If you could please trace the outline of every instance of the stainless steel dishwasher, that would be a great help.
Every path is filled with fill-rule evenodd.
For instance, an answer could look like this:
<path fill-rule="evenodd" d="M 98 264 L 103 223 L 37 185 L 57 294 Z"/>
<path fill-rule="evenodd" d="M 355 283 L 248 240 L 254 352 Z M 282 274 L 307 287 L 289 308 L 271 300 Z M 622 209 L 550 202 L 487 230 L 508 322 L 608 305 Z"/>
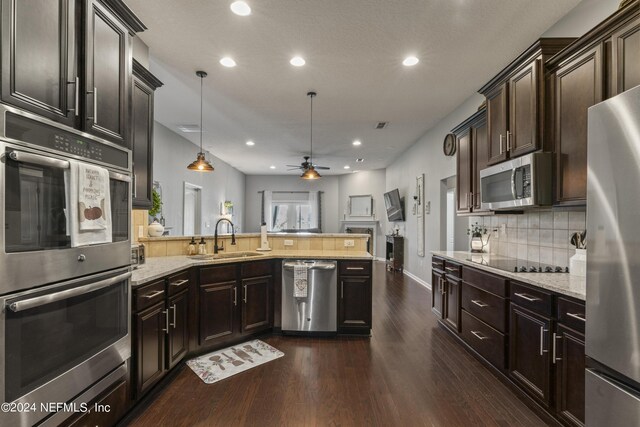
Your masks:
<path fill-rule="evenodd" d="M 337 332 L 337 262 L 326 260 L 290 260 L 283 260 L 282 307 L 282 333 L 291 332 L 314 332 Z M 295 265 L 305 265 L 307 269 L 307 297 L 294 297 L 294 269 Z"/>

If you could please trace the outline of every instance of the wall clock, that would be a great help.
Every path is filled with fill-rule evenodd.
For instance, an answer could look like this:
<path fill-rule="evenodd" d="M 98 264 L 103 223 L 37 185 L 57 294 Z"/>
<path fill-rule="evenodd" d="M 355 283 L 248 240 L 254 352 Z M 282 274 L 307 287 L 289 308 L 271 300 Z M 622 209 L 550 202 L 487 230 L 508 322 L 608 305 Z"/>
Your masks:
<path fill-rule="evenodd" d="M 450 133 L 445 136 L 445 138 L 443 144 L 443 151 L 446 156 L 452 156 L 455 154 L 456 150 L 456 138 L 455 134 L 451 133 Z"/>

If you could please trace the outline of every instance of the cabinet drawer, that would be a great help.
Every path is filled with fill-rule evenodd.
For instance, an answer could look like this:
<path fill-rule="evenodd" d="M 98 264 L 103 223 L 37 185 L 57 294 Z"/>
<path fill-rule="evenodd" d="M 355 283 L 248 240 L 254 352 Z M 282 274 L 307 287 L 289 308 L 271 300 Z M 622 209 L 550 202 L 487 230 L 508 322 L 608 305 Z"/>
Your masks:
<path fill-rule="evenodd" d="M 493 365 L 500 369 L 505 369 L 506 339 L 505 335 L 494 329 L 489 326 L 464 310 L 462 310 L 462 336 L 466 343 L 468 344 L 483 357 Z"/>
<path fill-rule="evenodd" d="M 165 296 L 165 280 L 163 279 L 138 288 L 134 290 L 134 299 L 135 303 L 134 310 L 139 311 L 144 309 L 164 300 Z"/>
<path fill-rule="evenodd" d="M 557 301 L 557 314 L 558 322 L 567 326 L 577 331 L 584 333 L 585 329 L 585 316 L 586 308 L 584 303 L 576 302 L 565 298 L 559 297 Z"/>
<path fill-rule="evenodd" d="M 444 260 L 440 258 L 432 257 L 432 268 L 437 270 L 444 271 Z"/>
<path fill-rule="evenodd" d="M 371 275 L 371 261 L 343 261 L 339 263 L 339 271 L 340 275 L 348 275 L 367 276 Z"/>
<path fill-rule="evenodd" d="M 184 290 L 188 289 L 189 286 L 190 274 L 189 270 L 170 276 L 167 281 L 168 294 L 172 296 Z"/>
<path fill-rule="evenodd" d="M 111 426 L 116 424 L 126 412 L 129 406 L 126 381 L 121 381 L 120 383 L 108 389 L 94 401 L 89 403 L 87 411 L 67 425 L 67 427 Z M 109 410 L 96 411 L 95 408 L 99 406 L 105 408 L 109 408 Z"/>
<path fill-rule="evenodd" d="M 227 282 L 236 280 L 236 264 L 230 264 L 232 265 L 227 265 L 206 267 L 202 267 L 199 272 L 200 285 Z"/>
<path fill-rule="evenodd" d="M 446 274 L 457 278 L 461 278 L 462 276 L 462 266 L 459 264 L 452 262 L 448 260 L 444 260 L 444 270 Z"/>
<path fill-rule="evenodd" d="M 511 292 L 510 294 L 511 302 L 519 305 L 519 306 L 527 308 L 535 312 L 551 316 L 552 312 L 552 294 L 544 291 L 538 288 L 535 288 L 512 282 L 511 287 Z"/>
<path fill-rule="evenodd" d="M 462 287 L 462 308 L 479 319 L 501 332 L 506 332 L 507 316 L 507 304 L 506 299 L 502 298 L 463 282 Z"/>
<path fill-rule="evenodd" d="M 465 266 L 463 268 L 462 277 L 464 281 L 478 288 L 502 297 L 508 297 L 508 280 L 504 277 L 498 276 Z"/>
<path fill-rule="evenodd" d="M 257 277 L 266 276 L 272 275 L 273 265 L 273 261 L 261 261 L 257 262 L 249 262 L 241 263 L 241 278 Z"/>

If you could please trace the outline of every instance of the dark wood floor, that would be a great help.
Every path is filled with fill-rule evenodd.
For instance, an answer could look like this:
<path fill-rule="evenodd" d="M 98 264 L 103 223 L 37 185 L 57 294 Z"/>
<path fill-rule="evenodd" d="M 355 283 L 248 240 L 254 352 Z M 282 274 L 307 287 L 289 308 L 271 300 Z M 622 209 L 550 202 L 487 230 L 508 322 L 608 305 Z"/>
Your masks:
<path fill-rule="evenodd" d="M 443 328 L 438 326 L 430 309 L 430 291 L 401 274 L 386 273 L 381 263 L 376 263 L 374 277 L 373 337 L 369 338 L 316 339 L 269 336 L 262 339 L 285 353 L 284 357 L 211 385 L 205 385 L 189 368 L 184 368 L 145 411 L 132 421 L 131 426 L 212 426 L 216 425 L 305 426 L 343 425 L 348 426 L 541 426 L 546 424 L 512 394 L 495 376 L 468 353 Z"/>

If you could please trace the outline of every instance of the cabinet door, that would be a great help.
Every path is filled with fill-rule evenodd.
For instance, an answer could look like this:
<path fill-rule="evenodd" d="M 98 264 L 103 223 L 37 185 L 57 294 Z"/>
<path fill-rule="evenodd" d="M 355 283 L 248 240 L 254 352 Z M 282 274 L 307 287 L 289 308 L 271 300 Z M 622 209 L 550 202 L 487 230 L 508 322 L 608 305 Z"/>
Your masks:
<path fill-rule="evenodd" d="M 200 324 L 199 341 L 200 345 L 205 345 L 214 343 L 218 340 L 227 338 L 237 332 L 236 325 L 236 309 L 238 302 L 238 294 L 237 286 L 235 281 L 200 286 Z"/>
<path fill-rule="evenodd" d="M 555 139 L 556 171 L 556 197 L 555 204 L 567 204 L 584 203 L 586 199 L 587 169 L 587 128 L 588 108 L 603 100 L 602 47 L 598 45 L 556 71 L 555 76 Z"/>
<path fill-rule="evenodd" d="M 509 83 L 509 113 L 510 111 L 509 129 L 507 133 L 506 143 L 507 149 L 511 158 L 519 156 L 539 149 L 538 138 L 538 93 L 540 85 L 538 81 L 540 73 L 539 70 L 539 60 L 535 60 L 527 67 L 510 78 Z"/>
<path fill-rule="evenodd" d="M 472 155 L 473 159 L 472 164 L 472 183 L 473 203 L 472 210 L 475 212 L 483 211 L 481 204 L 481 196 L 480 171 L 484 169 L 488 166 L 488 150 L 487 127 L 486 122 L 484 121 L 472 127 Z"/>
<path fill-rule="evenodd" d="M 637 18 L 612 35 L 612 47 L 611 58 L 612 62 L 611 91 L 612 96 L 616 95 L 636 86 L 640 85 L 640 18 Z"/>
<path fill-rule="evenodd" d="M 461 292 L 461 281 L 449 277 L 446 279 L 444 323 L 456 332 L 460 332 L 460 314 Z"/>
<path fill-rule="evenodd" d="M 134 75 L 133 82 L 132 107 L 132 126 L 133 130 L 132 139 L 133 173 L 133 196 L 132 200 L 133 208 L 148 209 L 152 207 L 153 159 L 153 102 L 154 90 Z"/>
<path fill-rule="evenodd" d="M 84 101 L 85 105 L 84 111 L 85 129 L 97 136 L 110 140 L 130 149 L 130 140 L 128 120 L 130 115 L 131 79 L 132 58 L 131 37 L 126 28 L 122 23 L 96 0 L 87 0 L 87 6 L 85 51 L 86 49 L 85 78 L 86 84 Z"/>
<path fill-rule="evenodd" d="M 167 352 L 167 368 L 170 369 L 176 365 L 186 354 L 188 350 L 188 322 L 189 296 L 188 291 L 176 295 L 169 299 L 168 306 L 169 324 L 169 328 Z"/>
<path fill-rule="evenodd" d="M 488 164 L 491 165 L 501 162 L 507 158 L 506 141 L 506 134 L 508 127 L 508 96 L 507 83 L 498 87 L 488 94 L 486 98 L 487 102 L 487 127 L 488 149 Z"/>
<path fill-rule="evenodd" d="M 347 332 L 353 329 L 364 329 L 369 330 L 371 327 L 371 304 L 372 300 L 371 285 L 372 284 L 371 277 L 364 276 L 360 277 L 355 277 L 341 276 L 340 279 L 338 317 L 338 329 Z"/>
<path fill-rule="evenodd" d="M 440 320 L 443 318 L 444 308 L 444 298 L 443 293 L 445 286 L 443 282 L 444 281 L 443 274 L 432 270 L 432 310 Z"/>
<path fill-rule="evenodd" d="M 556 409 L 558 417 L 570 425 L 580 426 L 584 425 L 585 417 L 585 350 L 584 335 L 562 325 L 558 325 L 555 337 L 556 359 Z"/>
<path fill-rule="evenodd" d="M 509 374 L 516 383 L 544 406 L 549 408 L 550 400 L 550 383 L 551 379 L 549 347 L 551 343 L 550 336 L 551 323 L 550 319 L 522 308 L 515 304 L 511 304 L 510 313 L 510 328 L 509 351 L 510 355 L 509 366 Z"/>
<path fill-rule="evenodd" d="M 136 329 L 135 333 L 136 359 L 136 391 L 138 397 L 152 386 L 165 375 L 165 346 L 168 322 L 168 315 L 164 301 L 134 315 L 134 321 Z"/>
<path fill-rule="evenodd" d="M 76 101 L 77 84 L 76 71 L 75 2 L 70 0 L 1 0 L 2 13 L 2 101 L 70 126 L 75 126 L 78 112 Z"/>
<path fill-rule="evenodd" d="M 471 133 L 469 128 L 462 134 L 458 135 L 457 140 L 457 173 L 456 177 L 457 189 L 457 212 L 462 213 L 471 211 L 472 202 L 471 185 L 471 164 L 472 160 L 471 139 Z"/>
<path fill-rule="evenodd" d="M 243 297 L 242 306 L 242 333 L 251 333 L 270 328 L 271 326 L 271 300 L 270 296 L 272 285 L 272 276 L 266 276 L 262 277 L 242 280 L 242 293 Z"/>

